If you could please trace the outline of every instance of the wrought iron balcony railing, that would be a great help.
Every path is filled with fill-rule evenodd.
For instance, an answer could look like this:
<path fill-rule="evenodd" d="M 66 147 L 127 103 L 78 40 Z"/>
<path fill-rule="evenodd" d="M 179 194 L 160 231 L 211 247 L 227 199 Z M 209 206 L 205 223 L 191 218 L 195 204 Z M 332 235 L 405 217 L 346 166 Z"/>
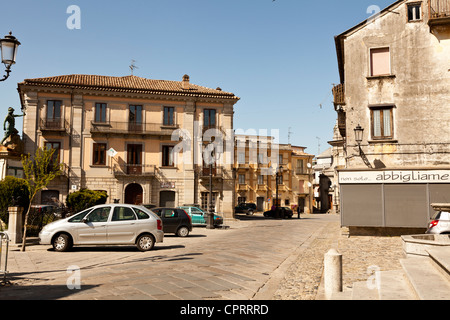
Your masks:
<path fill-rule="evenodd" d="M 131 164 L 123 164 L 121 165 L 117 164 L 113 166 L 114 175 L 117 176 L 155 176 L 156 174 L 156 166 L 154 165 Z"/>
<path fill-rule="evenodd" d="M 54 119 L 41 119 L 40 122 L 39 127 L 41 131 L 49 131 L 68 132 L 69 130 L 69 124 L 67 120 L 60 118 L 56 118 Z"/>
<path fill-rule="evenodd" d="M 141 123 L 119 122 L 115 122 L 111 121 L 107 122 L 99 122 L 91 121 L 91 133 L 107 133 L 126 134 L 163 135 L 171 135 L 173 131 L 178 129 L 180 125 L 164 125 L 160 123 Z"/>

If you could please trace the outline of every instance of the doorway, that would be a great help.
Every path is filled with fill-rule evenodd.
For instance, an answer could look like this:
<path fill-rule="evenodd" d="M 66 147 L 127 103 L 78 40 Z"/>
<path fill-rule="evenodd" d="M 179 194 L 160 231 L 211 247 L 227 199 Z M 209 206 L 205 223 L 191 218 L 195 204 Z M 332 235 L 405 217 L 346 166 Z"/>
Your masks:
<path fill-rule="evenodd" d="M 264 206 L 265 198 L 263 197 L 257 197 L 257 211 L 261 211 L 260 212 L 264 211 Z"/>
<path fill-rule="evenodd" d="M 141 185 L 134 183 L 129 185 L 128 185 L 125 190 L 125 202 L 126 204 L 130 204 L 141 205 L 143 202 L 143 189 Z"/>
<path fill-rule="evenodd" d="M 176 196 L 174 191 L 161 191 L 160 194 L 160 207 L 171 207 L 171 208 L 175 207 L 175 196 Z"/>

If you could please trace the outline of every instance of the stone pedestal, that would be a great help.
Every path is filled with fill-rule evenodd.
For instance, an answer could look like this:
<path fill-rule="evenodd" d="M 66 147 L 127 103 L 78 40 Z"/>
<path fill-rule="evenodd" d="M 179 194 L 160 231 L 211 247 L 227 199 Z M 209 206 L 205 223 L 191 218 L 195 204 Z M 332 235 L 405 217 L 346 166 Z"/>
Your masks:
<path fill-rule="evenodd" d="M 9 207 L 8 210 L 9 214 L 8 235 L 12 244 L 18 244 L 22 243 L 23 231 L 23 208 L 19 207 Z"/>

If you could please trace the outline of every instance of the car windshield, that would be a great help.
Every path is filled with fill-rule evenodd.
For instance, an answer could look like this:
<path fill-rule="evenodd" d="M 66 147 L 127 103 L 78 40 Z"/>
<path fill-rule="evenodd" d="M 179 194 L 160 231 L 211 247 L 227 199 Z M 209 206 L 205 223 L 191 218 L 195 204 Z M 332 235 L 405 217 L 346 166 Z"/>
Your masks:
<path fill-rule="evenodd" d="M 67 221 L 75 223 L 82 222 L 83 218 L 93 209 L 91 208 L 86 210 L 76 215 Z"/>

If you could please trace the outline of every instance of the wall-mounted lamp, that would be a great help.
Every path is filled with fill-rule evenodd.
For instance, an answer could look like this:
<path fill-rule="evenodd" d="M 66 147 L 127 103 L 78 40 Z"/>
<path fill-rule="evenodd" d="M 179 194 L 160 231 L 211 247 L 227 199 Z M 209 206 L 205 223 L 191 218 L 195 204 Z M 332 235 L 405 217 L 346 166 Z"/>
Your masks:
<path fill-rule="evenodd" d="M 359 154 L 363 161 L 369 168 L 373 169 L 372 165 L 371 164 L 364 153 L 361 147 L 361 144 L 363 140 L 364 130 L 365 129 L 361 127 L 359 123 L 358 126 L 354 129 L 355 135 L 355 140 L 358 145 L 359 150 Z"/>

